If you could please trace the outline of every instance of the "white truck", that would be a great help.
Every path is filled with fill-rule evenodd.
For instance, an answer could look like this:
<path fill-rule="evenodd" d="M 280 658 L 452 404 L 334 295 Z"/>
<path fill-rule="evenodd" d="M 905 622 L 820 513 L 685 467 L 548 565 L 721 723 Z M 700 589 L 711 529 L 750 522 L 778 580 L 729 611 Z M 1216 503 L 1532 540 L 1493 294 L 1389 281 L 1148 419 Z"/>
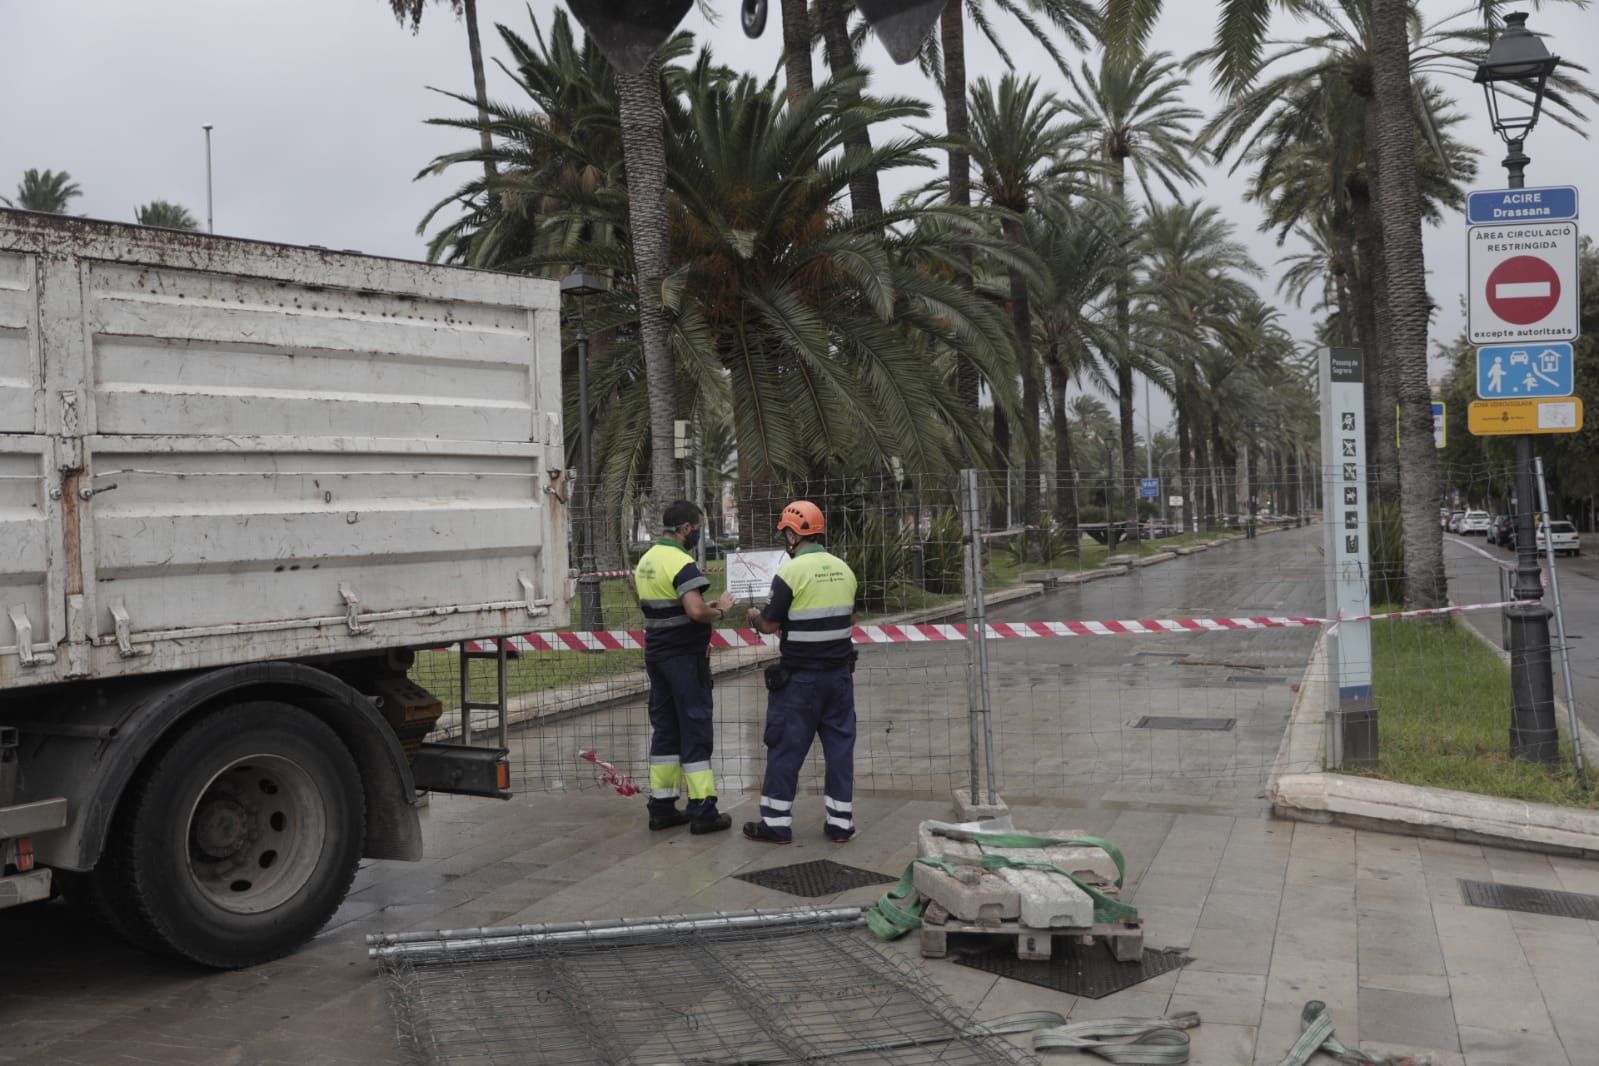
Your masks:
<path fill-rule="evenodd" d="M 290 952 L 324 925 L 347 891 L 360 858 L 420 858 L 419 789 L 508 796 L 506 748 L 423 743 L 441 703 L 406 677 L 417 650 L 566 624 L 567 555 L 557 286 L 552 282 L 352 254 L 0 210 L 0 908 L 50 896 L 52 873 L 125 939 L 217 968 L 245 966 Z"/>

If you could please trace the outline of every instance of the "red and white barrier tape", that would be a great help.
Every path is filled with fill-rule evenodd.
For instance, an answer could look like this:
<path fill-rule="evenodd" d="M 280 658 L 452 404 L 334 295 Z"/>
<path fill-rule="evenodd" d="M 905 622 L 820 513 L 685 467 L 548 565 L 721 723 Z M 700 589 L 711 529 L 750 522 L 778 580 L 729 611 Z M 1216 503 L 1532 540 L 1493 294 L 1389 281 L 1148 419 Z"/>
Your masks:
<path fill-rule="evenodd" d="M 1164 634 L 1196 634 L 1332 626 L 1352 622 L 1436 616 L 1502 608 L 1530 601 L 1496 602 L 1352 616 L 1340 619 L 1294 616 L 990 623 L 986 628 L 987 639 L 1019 639 Z M 524 651 L 596 651 L 641 650 L 645 644 L 644 630 L 531 633 L 507 638 L 509 646 Z M 855 644 L 900 644 L 967 640 L 969 627 L 956 624 L 906 624 L 902 625 L 863 625 L 854 627 L 853 638 Z M 748 629 L 713 629 L 710 645 L 721 648 L 745 648 L 777 646 L 779 637 Z M 468 650 L 494 651 L 493 641 L 467 641 Z"/>
<path fill-rule="evenodd" d="M 619 795 L 628 796 L 639 794 L 642 790 L 631 777 L 623 773 L 613 764 L 599 759 L 596 749 L 589 749 L 578 753 L 579 758 L 595 765 L 600 770 L 599 783 L 612 787 Z"/>

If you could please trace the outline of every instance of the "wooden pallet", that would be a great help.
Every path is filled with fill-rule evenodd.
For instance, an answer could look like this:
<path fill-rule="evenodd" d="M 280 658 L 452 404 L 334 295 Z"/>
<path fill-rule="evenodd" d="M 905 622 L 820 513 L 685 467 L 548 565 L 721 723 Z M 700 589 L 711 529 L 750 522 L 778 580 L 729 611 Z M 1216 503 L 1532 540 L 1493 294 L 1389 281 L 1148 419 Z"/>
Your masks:
<path fill-rule="evenodd" d="M 1097 937 L 1106 941 L 1114 958 L 1122 962 L 1136 962 L 1142 958 L 1144 937 L 1141 919 L 1122 919 L 1112 923 L 1072 928 L 1032 928 L 1013 921 L 1003 921 L 990 923 L 961 921 L 953 918 L 937 903 L 929 902 L 924 913 L 921 931 L 921 954 L 927 958 L 942 958 L 948 954 L 950 936 L 963 940 L 998 936 L 1015 938 L 1017 958 L 1027 960 L 1048 960 L 1053 954 L 1055 937 L 1071 937 L 1087 942 Z"/>

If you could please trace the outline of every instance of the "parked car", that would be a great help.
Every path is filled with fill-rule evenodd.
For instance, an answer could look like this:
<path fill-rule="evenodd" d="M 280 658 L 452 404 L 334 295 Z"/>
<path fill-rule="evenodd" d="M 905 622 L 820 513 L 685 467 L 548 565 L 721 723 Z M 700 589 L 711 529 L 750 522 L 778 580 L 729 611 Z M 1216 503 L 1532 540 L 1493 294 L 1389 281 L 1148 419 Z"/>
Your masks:
<path fill-rule="evenodd" d="M 1466 511 L 1462 516 L 1459 522 L 1458 532 L 1462 535 L 1471 535 L 1486 534 L 1490 528 L 1490 517 L 1486 511 Z"/>
<path fill-rule="evenodd" d="M 1498 515 L 1491 520 L 1490 528 L 1487 538 L 1489 542 L 1501 547 L 1512 548 L 1514 543 L 1515 517 L 1510 515 Z"/>
<path fill-rule="evenodd" d="M 1171 526 L 1166 520 L 1158 519 L 1150 519 L 1141 523 L 1140 531 L 1143 538 L 1150 539 L 1158 539 L 1173 535 L 1174 531 Z"/>
<path fill-rule="evenodd" d="M 1466 512 L 1462 511 L 1452 511 L 1446 527 L 1448 532 L 1456 533 L 1460 533 L 1460 524 Z"/>
<path fill-rule="evenodd" d="M 1551 545 L 1556 555 L 1569 554 L 1574 556 L 1580 554 L 1580 536 L 1572 523 L 1565 521 L 1554 521 L 1540 526 L 1536 539 L 1536 547 L 1541 553 L 1546 547 L 1546 542 Z"/>

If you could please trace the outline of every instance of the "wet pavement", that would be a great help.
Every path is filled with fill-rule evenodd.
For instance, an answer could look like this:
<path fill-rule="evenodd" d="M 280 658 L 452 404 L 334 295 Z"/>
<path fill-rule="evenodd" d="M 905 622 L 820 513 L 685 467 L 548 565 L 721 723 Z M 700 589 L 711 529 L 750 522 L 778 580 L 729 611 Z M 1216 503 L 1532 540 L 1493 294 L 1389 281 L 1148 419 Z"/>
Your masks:
<path fill-rule="evenodd" d="M 1076 638 L 995 644 L 1001 767 L 1020 827 L 1076 829 L 1114 839 L 1129 859 L 1126 894 L 1146 918 L 1148 946 L 1185 948 L 1192 963 L 1103 1000 L 1084 1000 L 937 960 L 919 961 L 914 937 L 883 946 L 861 934 L 861 946 L 916 963 L 976 1018 L 1042 1008 L 1078 1018 L 1199 1010 L 1192 1063 L 1276 1064 L 1293 1040 L 1305 1000 L 1325 1000 L 1345 1043 L 1429 1051 L 1440 1064 L 1590 1064 L 1599 1041 L 1598 923 L 1463 906 L 1458 878 L 1599 893 L 1599 864 L 1468 845 L 1269 819 L 1257 792 L 1315 630 L 1233 636 Z M 640 801 L 600 787 L 574 753 L 598 739 L 629 760 L 640 728 L 628 706 L 559 723 L 521 754 L 525 779 L 562 777 L 569 791 L 533 790 L 506 803 L 437 796 L 423 813 L 428 858 L 419 864 L 364 862 L 348 901 L 318 939 L 290 958 L 235 974 L 211 974 L 152 958 L 108 940 L 63 902 L 0 912 L 0 1061 L 96 1066 L 129 1063 L 337 1066 L 399 1062 L 383 986 L 364 949 L 367 933 L 781 906 L 795 898 L 732 878 L 739 872 L 823 857 L 896 875 L 913 856 L 916 823 L 951 814 L 943 789 L 966 780 L 965 651 L 961 647 L 868 648 L 861 659 L 863 792 L 857 796 L 858 838 L 843 848 L 825 844 L 816 790 L 801 790 L 795 847 L 776 849 L 726 834 L 649 833 Z M 1274 535 L 1011 606 L 1000 618 L 1065 619 L 1316 612 L 1320 589 L 1312 529 Z M 758 678 L 717 686 L 724 716 L 721 793 L 736 822 L 757 814 L 749 786 L 759 772 Z M 1236 717 L 1231 736 L 1150 737 L 1126 723 L 1148 713 Z M 879 891 L 868 887 L 834 899 L 868 901 Z M 1183 665 L 1182 656 L 1226 665 Z"/>

